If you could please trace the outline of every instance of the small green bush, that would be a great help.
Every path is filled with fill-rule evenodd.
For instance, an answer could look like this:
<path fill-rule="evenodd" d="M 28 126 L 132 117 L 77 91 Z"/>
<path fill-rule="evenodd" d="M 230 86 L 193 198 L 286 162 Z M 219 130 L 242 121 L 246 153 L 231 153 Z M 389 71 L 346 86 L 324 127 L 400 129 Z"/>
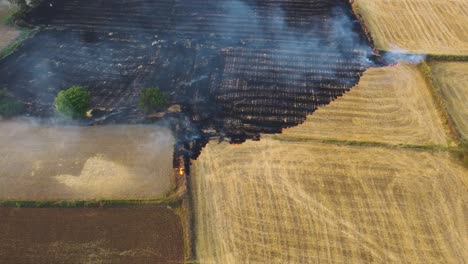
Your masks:
<path fill-rule="evenodd" d="M 153 112 L 158 110 L 166 106 L 167 106 L 168 102 L 167 97 L 164 93 L 159 90 L 159 87 L 156 86 L 143 90 L 140 97 L 139 104 L 138 104 L 141 109 L 147 113 Z"/>
<path fill-rule="evenodd" d="M 61 116 L 68 119 L 77 119 L 85 117 L 86 113 L 89 108 L 90 99 L 90 95 L 88 91 L 84 88 L 80 86 L 73 86 L 66 90 L 60 91 L 55 99 L 54 103 L 56 112 Z"/>
<path fill-rule="evenodd" d="M 4 90 L 0 90 L 0 116 L 3 118 L 10 118 L 17 115 L 21 114 L 24 110 L 24 105 L 16 100 Z"/>

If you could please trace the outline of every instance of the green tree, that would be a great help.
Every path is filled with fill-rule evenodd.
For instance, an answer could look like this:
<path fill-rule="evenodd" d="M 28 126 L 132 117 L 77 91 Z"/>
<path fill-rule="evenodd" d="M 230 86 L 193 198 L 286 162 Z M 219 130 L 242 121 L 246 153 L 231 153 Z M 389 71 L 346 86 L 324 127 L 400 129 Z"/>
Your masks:
<path fill-rule="evenodd" d="M 19 114 L 23 113 L 24 109 L 24 105 L 9 94 L 5 91 L 4 90 L 0 90 L 0 116 L 4 118 L 10 118 Z"/>
<path fill-rule="evenodd" d="M 140 96 L 139 104 L 138 105 L 141 109 L 147 113 L 153 112 L 158 110 L 166 106 L 167 106 L 168 102 L 167 96 L 162 92 L 160 91 L 158 86 L 156 86 L 143 90 Z"/>
<path fill-rule="evenodd" d="M 76 119 L 85 117 L 86 113 L 89 108 L 90 99 L 90 95 L 88 91 L 84 88 L 80 86 L 73 86 L 66 90 L 60 91 L 54 101 L 55 109 L 58 114 L 63 117 L 69 119 Z"/>

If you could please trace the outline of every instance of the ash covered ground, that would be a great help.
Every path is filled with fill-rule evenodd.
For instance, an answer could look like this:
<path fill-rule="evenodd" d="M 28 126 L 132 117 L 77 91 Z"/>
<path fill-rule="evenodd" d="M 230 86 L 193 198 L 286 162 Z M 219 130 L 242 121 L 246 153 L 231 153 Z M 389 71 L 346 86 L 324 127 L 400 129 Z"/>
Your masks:
<path fill-rule="evenodd" d="M 314 112 L 321 105 L 327 104 L 353 87 L 365 69 L 375 64 L 371 61 L 372 50 L 347 0 L 302 0 L 298 1 L 278 0 L 156 0 L 47 0 L 29 14 L 26 20 L 33 25 L 40 26 L 41 30 L 25 42 L 19 50 L 0 62 L 0 87 L 6 88 L 27 105 L 29 114 L 36 116 L 49 116 L 53 114 L 53 99 L 60 90 L 75 85 L 85 86 L 91 91 L 94 123 L 110 122 L 129 123 L 145 122 L 144 114 L 136 107 L 141 89 L 157 85 L 170 96 L 171 104 L 182 104 L 182 112 L 168 117 L 177 119 L 178 137 L 189 141 L 195 138 L 205 138 L 210 134 L 220 135 L 236 142 L 259 137 L 259 133 L 279 133 L 282 128 L 294 126 L 304 121 L 307 114 Z"/>

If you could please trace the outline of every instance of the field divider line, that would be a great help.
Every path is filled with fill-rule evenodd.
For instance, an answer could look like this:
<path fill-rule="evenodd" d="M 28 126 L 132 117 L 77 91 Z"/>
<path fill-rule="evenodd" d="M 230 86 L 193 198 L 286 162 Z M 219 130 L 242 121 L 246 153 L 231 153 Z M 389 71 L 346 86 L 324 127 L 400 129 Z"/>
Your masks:
<path fill-rule="evenodd" d="M 92 208 L 101 207 L 122 207 L 127 206 L 150 205 L 159 205 L 173 208 L 179 208 L 181 205 L 181 200 L 173 197 L 162 197 L 164 198 L 153 199 L 131 200 L 87 200 L 78 201 L 58 200 L 42 201 L 12 200 L 8 200 L 0 201 L 0 207 L 34 208 L 84 208 L 88 207 Z"/>
<path fill-rule="evenodd" d="M 442 91 L 437 83 L 437 81 L 434 77 L 432 71 L 429 64 L 425 62 L 417 64 L 417 68 L 420 72 L 426 82 L 426 85 L 431 95 L 433 100 L 436 107 L 437 112 L 442 120 L 447 134 L 451 137 L 450 138 L 460 144 L 461 140 L 461 135 L 456 126 L 448 110 L 447 104 L 442 93 Z"/>
<path fill-rule="evenodd" d="M 363 147 L 378 147 L 394 149 L 410 149 L 426 151 L 439 151 L 447 152 L 458 148 L 452 148 L 448 146 L 440 145 L 422 145 L 401 143 L 399 144 L 393 144 L 380 142 L 368 141 L 342 140 L 330 138 L 329 139 L 311 138 L 303 138 L 291 136 L 281 135 L 275 135 L 270 138 L 280 141 L 289 142 L 313 142 L 329 144 L 340 145 L 356 146 Z"/>

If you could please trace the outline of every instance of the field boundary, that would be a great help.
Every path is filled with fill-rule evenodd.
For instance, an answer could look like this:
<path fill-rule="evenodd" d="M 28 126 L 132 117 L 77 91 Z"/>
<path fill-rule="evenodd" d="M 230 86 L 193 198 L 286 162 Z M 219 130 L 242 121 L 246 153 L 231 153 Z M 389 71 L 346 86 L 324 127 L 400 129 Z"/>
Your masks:
<path fill-rule="evenodd" d="M 313 142 L 329 144 L 340 145 L 356 146 L 367 147 L 380 147 L 394 149 L 413 149 L 418 150 L 441 151 L 449 151 L 451 148 L 444 145 L 428 145 L 406 144 L 393 144 L 380 142 L 370 141 L 348 140 L 344 140 L 329 138 L 325 139 L 311 138 L 301 138 L 292 136 L 288 136 L 280 134 L 271 137 L 271 138 L 279 141 L 288 142 Z"/>
<path fill-rule="evenodd" d="M 16 200 L 8 200 L 0 201 L 0 206 L 5 207 L 28 208 L 81 208 L 112 207 L 136 206 L 141 205 L 156 205 L 167 206 L 173 208 L 177 208 L 182 205 L 182 201 L 179 199 L 175 199 L 172 197 L 164 197 L 164 198 L 144 200 L 88 200 L 70 201 L 64 200 L 38 201 Z"/>
<path fill-rule="evenodd" d="M 365 21 L 360 12 L 360 8 L 358 4 L 354 2 L 356 1 L 354 0 L 349 0 L 353 13 L 357 19 L 360 23 L 362 29 L 371 45 L 372 49 L 377 50 L 376 48 L 375 41 L 368 26 Z"/>
<path fill-rule="evenodd" d="M 9 56 L 13 53 L 19 48 L 21 47 L 26 40 L 34 36 L 39 30 L 37 29 L 28 29 L 20 28 L 20 34 L 15 40 L 2 50 L 0 50 L 0 60 L 2 60 Z"/>
<path fill-rule="evenodd" d="M 468 62 L 468 55 L 454 55 L 430 54 L 425 55 L 427 56 L 426 61 L 429 62 Z"/>
<path fill-rule="evenodd" d="M 432 73 L 430 66 L 426 62 L 422 62 L 417 65 L 417 69 L 419 70 L 423 77 L 426 82 L 428 88 L 434 102 L 436 106 L 436 109 L 443 122 L 446 131 L 450 138 L 454 140 L 459 144 L 461 143 L 461 135 L 458 130 L 453 120 L 448 111 L 446 103 L 441 90 L 436 84 L 436 81 Z"/>

